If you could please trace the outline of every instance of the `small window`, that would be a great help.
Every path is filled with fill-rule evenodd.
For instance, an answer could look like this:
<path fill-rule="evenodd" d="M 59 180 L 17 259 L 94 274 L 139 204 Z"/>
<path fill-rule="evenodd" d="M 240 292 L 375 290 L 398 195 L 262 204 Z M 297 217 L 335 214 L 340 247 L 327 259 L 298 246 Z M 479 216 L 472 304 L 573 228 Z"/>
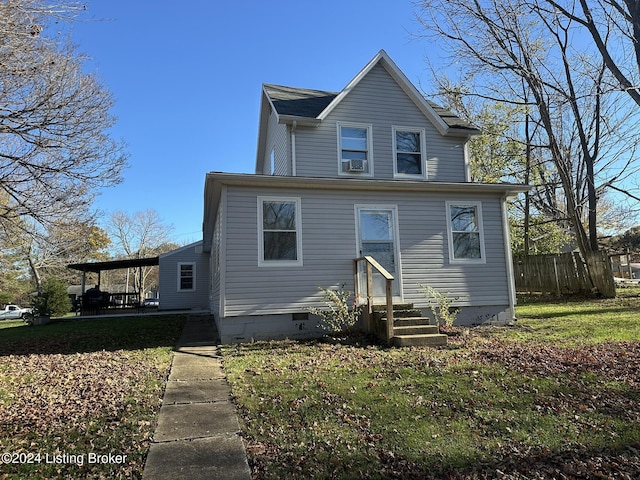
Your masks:
<path fill-rule="evenodd" d="M 393 138 L 395 173 L 396 176 L 425 177 L 424 144 L 424 130 L 402 127 L 393 127 Z"/>
<path fill-rule="evenodd" d="M 258 221 L 259 231 L 259 265 L 302 265 L 300 223 L 300 198 L 269 198 L 259 197 L 258 202 L 258 209 L 259 217 Z"/>
<path fill-rule="evenodd" d="M 482 226 L 481 203 L 459 203 L 447 202 L 449 238 L 449 257 L 452 262 L 485 262 L 484 245 Z"/>
<path fill-rule="evenodd" d="M 343 124 L 338 124 L 339 153 L 339 162 L 340 174 L 351 175 L 361 175 L 370 176 L 372 168 L 371 141 L 371 125 Z"/>
<path fill-rule="evenodd" d="M 270 153 L 269 160 L 269 175 L 274 175 L 275 173 L 275 149 L 272 149 Z"/>
<path fill-rule="evenodd" d="M 194 263 L 178 263 L 178 291 L 195 291 L 195 269 L 196 267 Z"/>

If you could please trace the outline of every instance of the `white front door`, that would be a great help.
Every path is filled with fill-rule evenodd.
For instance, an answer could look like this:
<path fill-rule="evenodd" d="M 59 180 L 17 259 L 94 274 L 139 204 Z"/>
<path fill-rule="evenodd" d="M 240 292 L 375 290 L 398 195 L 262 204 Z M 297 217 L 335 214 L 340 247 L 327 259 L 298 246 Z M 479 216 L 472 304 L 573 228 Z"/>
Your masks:
<path fill-rule="evenodd" d="M 396 298 L 400 296 L 400 260 L 397 237 L 397 214 L 395 207 L 378 207 L 358 206 L 357 210 L 358 224 L 358 242 L 359 256 L 371 256 L 394 277 L 392 293 Z M 385 300 L 385 281 L 381 274 L 373 272 L 373 292 L 376 303 Z M 366 293 L 366 283 L 361 283 L 361 292 Z M 364 282 L 364 275 L 360 275 L 360 281 Z"/>

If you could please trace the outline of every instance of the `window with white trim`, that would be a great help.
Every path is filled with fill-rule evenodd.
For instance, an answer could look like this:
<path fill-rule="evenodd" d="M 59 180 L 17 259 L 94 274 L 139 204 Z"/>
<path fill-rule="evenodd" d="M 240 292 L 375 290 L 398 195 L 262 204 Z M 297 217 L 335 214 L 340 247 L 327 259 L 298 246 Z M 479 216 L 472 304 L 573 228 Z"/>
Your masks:
<path fill-rule="evenodd" d="M 447 202 L 447 220 L 449 235 L 449 256 L 451 262 L 474 262 L 481 263 L 485 262 L 485 250 L 482 223 L 481 202 Z"/>
<path fill-rule="evenodd" d="M 275 173 L 275 148 L 272 148 L 269 158 L 269 175 L 274 175 Z"/>
<path fill-rule="evenodd" d="M 424 178 L 426 174 L 425 155 L 425 134 L 424 129 L 419 128 L 403 127 L 393 126 L 393 133 L 394 165 L 394 172 L 395 176 L 405 176 L 413 178 L 417 177 Z"/>
<path fill-rule="evenodd" d="M 195 279 L 196 263 L 178 263 L 178 291 L 195 291 L 196 287 Z"/>
<path fill-rule="evenodd" d="M 269 266 L 302 265 L 301 240 L 301 226 L 300 207 L 301 203 L 299 198 L 258 197 L 259 260 L 259 266 Z"/>
<path fill-rule="evenodd" d="M 371 131 L 371 125 L 343 123 L 338 123 L 338 145 L 339 167 L 339 173 L 343 175 L 359 175 L 370 176 L 372 172 Z"/>

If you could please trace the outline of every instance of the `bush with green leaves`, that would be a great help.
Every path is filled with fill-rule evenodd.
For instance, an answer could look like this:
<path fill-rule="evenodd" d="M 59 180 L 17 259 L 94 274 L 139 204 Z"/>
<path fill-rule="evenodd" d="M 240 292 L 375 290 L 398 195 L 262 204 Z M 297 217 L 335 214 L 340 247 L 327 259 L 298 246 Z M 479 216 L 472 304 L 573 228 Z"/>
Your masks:
<path fill-rule="evenodd" d="M 435 320 L 438 325 L 453 326 L 457 315 L 460 310 L 452 305 L 462 297 L 451 297 L 428 285 L 418 284 L 425 297 L 427 304 L 433 315 Z"/>
<path fill-rule="evenodd" d="M 34 315 L 51 316 L 62 316 L 69 312 L 71 308 L 70 300 L 67 292 L 67 288 L 63 282 L 55 278 L 51 278 L 45 282 L 41 293 L 32 300 L 32 306 L 34 310 Z"/>
<path fill-rule="evenodd" d="M 345 290 L 346 284 L 342 284 L 338 289 L 334 289 L 318 287 L 323 293 L 324 304 L 325 308 L 310 307 L 306 310 L 321 318 L 320 327 L 332 333 L 337 333 L 350 332 L 356 324 L 360 317 L 361 309 L 356 303 L 353 292 Z"/>

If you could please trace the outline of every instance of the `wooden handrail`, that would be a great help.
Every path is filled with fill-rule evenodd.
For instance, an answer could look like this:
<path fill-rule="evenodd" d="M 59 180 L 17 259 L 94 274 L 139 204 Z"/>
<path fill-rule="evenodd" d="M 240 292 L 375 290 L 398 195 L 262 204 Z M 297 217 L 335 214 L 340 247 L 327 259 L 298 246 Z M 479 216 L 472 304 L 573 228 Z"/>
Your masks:
<path fill-rule="evenodd" d="M 386 309 L 387 326 L 386 333 L 386 337 L 387 343 L 391 344 L 393 336 L 394 323 L 393 312 L 392 284 L 394 277 L 371 256 L 364 256 L 354 259 L 354 281 L 356 294 L 356 298 L 360 296 L 358 277 L 358 263 L 362 261 L 366 261 L 366 274 L 368 319 L 373 314 L 373 284 L 372 277 L 374 268 L 384 277 L 385 281 Z M 365 328 L 369 331 L 371 330 L 369 321 Z"/>

